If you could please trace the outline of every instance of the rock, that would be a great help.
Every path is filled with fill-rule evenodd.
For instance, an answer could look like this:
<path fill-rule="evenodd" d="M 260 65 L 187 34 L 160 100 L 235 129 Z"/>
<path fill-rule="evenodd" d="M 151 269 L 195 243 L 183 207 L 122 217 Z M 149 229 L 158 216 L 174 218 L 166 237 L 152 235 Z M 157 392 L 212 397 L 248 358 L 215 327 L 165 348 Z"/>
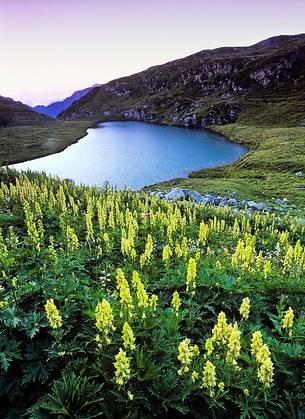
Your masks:
<path fill-rule="evenodd" d="M 183 189 L 183 192 L 186 198 L 187 199 L 195 202 L 196 203 L 202 203 L 204 202 L 204 198 L 203 197 L 199 192 L 187 189 Z"/>
<path fill-rule="evenodd" d="M 302 171 L 299 171 L 295 173 L 295 176 L 298 177 L 302 177 L 303 175 Z"/>
<path fill-rule="evenodd" d="M 245 206 L 253 209 L 259 211 L 268 211 L 269 209 L 269 208 L 266 204 L 262 203 L 257 203 L 253 201 L 246 201 L 245 204 Z"/>
<path fill-rule="evenodd" d="M 277 205 L 282 206 L 286 206 L 287 204 L 287 199 L 285 198 L 283 199 L 276 199 L 275 202 Z"/>
<path fill-rule="evenodd" d="M 186 197 L 184 193 L 183 189 L 179 188 L 174 188 L 163 197 L 169 201 L 179 200 L 183 200 L 187 198 Z"/>
<path fill-rule="evenodd" d="M 234 198 L 229 198 L 231 199 L 228 199 L 226 203 L 228 204 L 226 205 L 232 206 L 236 206 L 238 205 L 238 201 Z"/>

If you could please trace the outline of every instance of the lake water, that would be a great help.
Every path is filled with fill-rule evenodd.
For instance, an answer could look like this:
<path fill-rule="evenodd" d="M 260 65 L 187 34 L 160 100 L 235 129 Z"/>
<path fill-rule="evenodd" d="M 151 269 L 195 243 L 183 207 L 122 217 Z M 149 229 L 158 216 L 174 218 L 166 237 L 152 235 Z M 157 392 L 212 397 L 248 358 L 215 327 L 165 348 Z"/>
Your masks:
<path fill-rule="evenodd" d="M 194 170 L 216 166 L 233 162 L 242 156 L 247 151 L 244 147 L 234 144 L 207 130 L 191 129 L 171 127 L 139 122 L 122 121 L 102 123 L 96 128 L 89 129 L 87 135 L 77 143 L 70 146 L 62 152 L 41 158 L 14 165 L 14 168 L 25 170 L 27 169 L 41 171 L 64 178 L 71 178 L 77 183 L 83 183 L 89 185 L 101 185 L 106 181 L 120 189 L 125 187 L 136 189 L 158 182 L 178 177 L 185 177 Z"/>

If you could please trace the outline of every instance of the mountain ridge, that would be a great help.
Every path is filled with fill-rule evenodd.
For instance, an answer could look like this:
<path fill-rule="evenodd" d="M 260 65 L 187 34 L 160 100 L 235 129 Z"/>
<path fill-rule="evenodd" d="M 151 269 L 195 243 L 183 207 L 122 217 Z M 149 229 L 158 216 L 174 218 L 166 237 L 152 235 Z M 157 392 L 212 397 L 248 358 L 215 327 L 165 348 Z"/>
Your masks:
<path fill-rule="evenodd" d="M 0 127 L 19 126 L 41 125 L 48 124 L 52 119 L 44 115 L 38 113 L 29 106 L 19 101 L 16 101 L 11 98 L 5 97 L 0 95 Z"/>
<path fill-rule="evenodd" d="M 223 125 L 244 117 L 249 118 L 250 113 L 257 108 L 253 103 L 257 101 L 258 113 L 262 114 L 259 118 L 260 123 L 264 122 L 263 114 L 274 114 L 271 123 L 279 123 L 285 116 L 293 111 L 293 116 L 287 123 L 294 125 L 301 123 L 305 116 L 305 80 L 304 76 L 305 60 L 305 34 L 276 36 L 247 47 L 224 47 L 211 50 L 203 50 L 187 57 L 152 67 L 138 73 L 117 79 L 92 90 L 61 113 L 58 118 L 70 120 L 136 120 L 169 124 L 179 126 L 202 128 L 215 124 Z M 278 103 L 282 103 L 281 110 L 272 112 L 273 104 L 278 108 Z"/>
<path fill-rule="evenodd" d="M 84 89 L 78 90 L 74 92 L 69 96 L 62 100 L 57 101 L 52 103 L 48 105 L 39 105 L 32 107 L 35 111 L 48 116 L 55 118 L 63 111 L 73 103 L 74 101 L 79 99 L 88 93 L 94 88 L 100 86 L 100 84 L 95 84 L 92 86 L 88 87 Z"/>

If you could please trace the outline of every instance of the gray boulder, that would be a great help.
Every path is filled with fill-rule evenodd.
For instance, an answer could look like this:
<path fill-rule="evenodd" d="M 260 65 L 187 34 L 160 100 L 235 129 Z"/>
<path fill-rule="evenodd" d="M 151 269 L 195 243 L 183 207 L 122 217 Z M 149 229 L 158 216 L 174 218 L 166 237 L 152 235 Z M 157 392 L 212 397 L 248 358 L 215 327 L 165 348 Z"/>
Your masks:
<path fill-rule="evenodd" d="M 174 188 L 169 192 L 165 194 L 164 198 L 169 201 L 179 200 L 183 200 L 187 198 L 186 197 L 184 193 L 183 189 L 179 188 Z"/>
<path fill-rule="evenodd" d="M 269 209 L 269 208 L 266 204 L 262 203 L 257 203 L 253 201 L 246 201 L 245 204 L 245 206 L 253 209 L 259 211 L 268 211 Z"/>
<path fill-rule="evenodd" d="M 183 192 L 186 198 L 187 199 L 195 202 L 196 203 L 202 203 L 204 202 L 204 198 L 203 197 L 199 192 L 187 189 L 183 189 Z"/>
<path fill-rule="evenodd" d="M 286 206 L 287 204 L 287 199 L 283 198 L 285 199 L 276 199 L 275 202 L 277 205 L 282 206 Z"/>
<path fill-rule="evenodd" d="M 295 176 L 298 177 L 302 177 L 303 175 L 302 171 L 299 171 L 295 173 Z"/>

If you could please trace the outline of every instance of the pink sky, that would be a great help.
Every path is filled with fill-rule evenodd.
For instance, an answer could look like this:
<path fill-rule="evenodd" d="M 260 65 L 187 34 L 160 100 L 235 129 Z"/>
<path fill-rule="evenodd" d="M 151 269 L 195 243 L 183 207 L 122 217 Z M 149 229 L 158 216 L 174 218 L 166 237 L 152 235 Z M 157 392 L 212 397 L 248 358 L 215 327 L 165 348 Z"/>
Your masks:
<path fill-rule="evenodd" d="M 0 0 L 0 50 L 1 54 L 0 77 L 0 95 L 8 96 L 32 105 L 41 103 L 46 104 L 70 95 L 74 91 L 98 83 L 104 83 L 112 79 L 139 71 L 153 65 L 159 64 L 209 48 L 224 46 L 249 45 L 274 35 L 305 33 L 305 0 L 141 0 Z"/>

